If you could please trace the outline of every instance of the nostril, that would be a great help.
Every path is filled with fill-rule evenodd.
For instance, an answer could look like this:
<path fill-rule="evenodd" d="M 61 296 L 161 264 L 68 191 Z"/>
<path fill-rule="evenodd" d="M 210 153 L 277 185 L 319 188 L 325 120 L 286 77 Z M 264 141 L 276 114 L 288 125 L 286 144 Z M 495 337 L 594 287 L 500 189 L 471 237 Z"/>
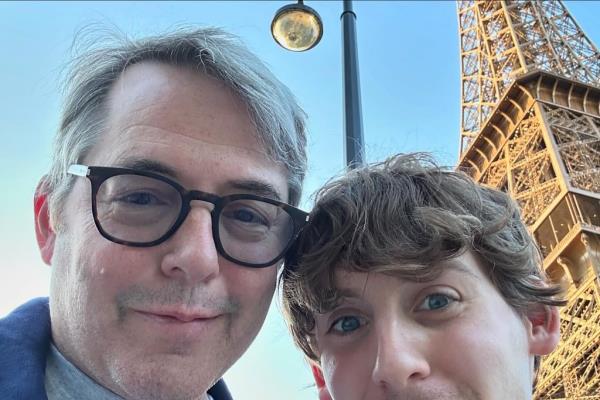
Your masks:
<path fill-rule="evenodd" d="M 176 265 L 169 263 L 168 265 L 164 265 L 161 269 L 165 275 L 172 278 L 176 278 L 180 279 L 185 277 L 186 273 L 185 273 L 184 269 L 183 269 Z"/>

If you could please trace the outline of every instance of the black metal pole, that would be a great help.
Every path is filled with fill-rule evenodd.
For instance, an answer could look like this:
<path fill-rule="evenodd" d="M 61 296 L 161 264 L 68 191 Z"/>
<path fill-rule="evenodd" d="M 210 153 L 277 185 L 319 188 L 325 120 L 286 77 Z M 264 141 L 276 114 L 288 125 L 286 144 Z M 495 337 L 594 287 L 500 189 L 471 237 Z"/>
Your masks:
<path fill-rule="evenodd" d="M 343 11 L 341 15 L 343 48 L 342 53 L 343 58 L 344 98 L 345 159 L 347 167 L 352 168 L 365 164 L 364 143 L 360 91 L 357 45 L 356 34 L 356 15 L 353 10 L 352 5 L 352 0 L 343 0 Z"/>

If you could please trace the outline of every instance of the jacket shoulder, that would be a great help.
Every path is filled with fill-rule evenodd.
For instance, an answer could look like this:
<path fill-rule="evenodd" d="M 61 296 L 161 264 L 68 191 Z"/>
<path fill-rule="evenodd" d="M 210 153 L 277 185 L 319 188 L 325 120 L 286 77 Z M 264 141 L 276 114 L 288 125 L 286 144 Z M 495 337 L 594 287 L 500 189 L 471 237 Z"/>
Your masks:
<path fill-rule="evenodd" d="M 50 343 L 51 334 L 48 298 L 36 298 L 22 305 L 4 318 L 0 319 L 0 380 L 0 399 L 22 399 L 26 398 L 45 399 L 44 379 L 46 356 Z"/>

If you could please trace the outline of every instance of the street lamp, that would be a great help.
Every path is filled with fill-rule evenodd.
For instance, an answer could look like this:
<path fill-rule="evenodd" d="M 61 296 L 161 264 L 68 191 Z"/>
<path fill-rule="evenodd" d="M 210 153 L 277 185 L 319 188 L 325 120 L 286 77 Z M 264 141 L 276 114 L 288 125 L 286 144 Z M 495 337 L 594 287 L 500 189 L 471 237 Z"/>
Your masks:
<path fill-rule="evenodd" d="M 317 12 L 311 8 L 303 4 L 302 0 L 295 4 L 286 5 L 278 10 L 271 24 L 271 30 L 274 40 L 285 49 L 298 52 L 309 50 L 318 44 L 322 36 L 323 30 L 321 19 Z"/>
<path fill-rule="evenodd" d="M 344 102 L 345 158 L 346 165 L 351 168 L 363 165 L 365 161 L 360 92 L 358 61 L 356 38 L 356 15 L 353 10 L 351 0 L 343 0 L 343 11 L 341 15 L 342 25 L 342 40 Z M 297 4 L 286 5 L 278 10 L 271 25 L 271 31 L 274 38 L 279 45 L 291 51 L 303 51 L 308 50 L 317 45 L 322 36 L 323 28 L 319 15 L 312 9 L 299 0 Z"/>

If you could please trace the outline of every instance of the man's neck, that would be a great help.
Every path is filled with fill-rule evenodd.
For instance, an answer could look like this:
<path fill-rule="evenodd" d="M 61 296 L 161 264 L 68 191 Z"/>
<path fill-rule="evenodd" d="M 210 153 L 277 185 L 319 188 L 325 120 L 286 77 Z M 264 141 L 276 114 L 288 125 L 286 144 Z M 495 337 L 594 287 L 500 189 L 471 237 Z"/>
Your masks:
<path fill-rule="evenodd" d="M 75 400 L 83 398 L 93 400 L 122 400 L 122 398 L 97 383 L 79 369 L 62 355 L 52 342 L 48 353 L 46 363 L 45 386 L 48 400 Z"/>
<path fill-rule="evenodd" d="M 55 345 L 51 344 L 46 363 L 45 386 L 48 400 L 78 400 L 83 398 L 91 400 L 123 400 L 123 398 L 102 386 L 97 383 L 64 357 Z M 209 394 L 205 393 L 197 400 L 214 400 Z"/>

